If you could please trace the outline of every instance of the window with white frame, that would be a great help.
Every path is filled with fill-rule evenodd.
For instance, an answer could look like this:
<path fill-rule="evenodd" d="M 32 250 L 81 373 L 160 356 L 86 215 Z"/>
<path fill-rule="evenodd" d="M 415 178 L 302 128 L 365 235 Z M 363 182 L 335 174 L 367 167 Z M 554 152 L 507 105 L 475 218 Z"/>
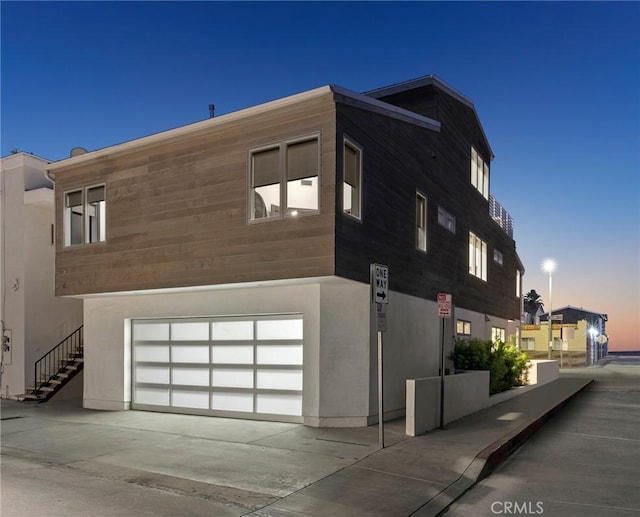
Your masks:
<path fill-rule="evenodd" d="M 343 212 L 359 220 L 362 218 L 361 201 L 362 203 L 362 150 L 358 145 L 346 138 L 345 137 L 343 147 L 343 170 L 344 174 L 343 183 Z"/>
<path fill-rule="evenodd" d="M 493 251 L 493 258 L 494 262 L 495 262 L 501 266 L 502 266 L 504 262 L 504 258 L 502 253 L 499 250 L 495 249 Z"/>
<path fill-rule="evenodd" d="M 521 271 L 516 269 L 516 287 L 515 285 L 516 291 L 516 297 L 520 298 L 521 294 Z"/>
<path fill-rule="evenodd" d="M 445 228 L 451 232 L 455 234 L 456 230 L 456 218 L 442 207 L 438 205 L 438 223 Z"/>
<path fill-rule="evenodd" d="M 99 185 L 64 193 L 64 238 L 65 246 L 77 245 L 85 243 L 91 243 L 104 242 L 106 238 L 106 208 L 105 185 Z"/>
<path fill-rule="evenodd" d="M 274 219 L 279 219 L 285 216 L 294 216 L 317 212 L 319 208 L 319 173 L 320 169 L 319 136 L 291 140 L 250 152 L 250 220 Z"/>
<path fill-rule="evenodd" d="M 489 196 L 489 168 L 488 163 L 484 161 L 475 148 L 471 147 L 471 183 L 487 200 Z"/>
<path fill-rule="evenodd" d="M 492 327 L 492 341 L 495 343 L 502 342 L 506 342 L 506 332 L 504 328 L 494 327 Z"/>
<path fill-rule="evenodd" d="M 425 196 L 418 192 L 416 192 L 416 246 L 418 250 L 427 251 L 427 200 Z"/>
<path fill-rule="evenodd" d="M 462 320 L 458 319 L 456 322 L 456 331 L 458 335 L 470 336 L 471 334 L 471 323 L 470 321 Z"/>
<path fill-rule="evenodd" d="M 486 281 L 487 279 L 487 243 L 472 232 L 469 232 L 469 273 L 474 276 Z"/>
<path fill-rule="evenodd" d="M 535 338 L 531 337 L 523 337 L 521 341 L 521 349 L 524 350 L 535 350 Z"/>

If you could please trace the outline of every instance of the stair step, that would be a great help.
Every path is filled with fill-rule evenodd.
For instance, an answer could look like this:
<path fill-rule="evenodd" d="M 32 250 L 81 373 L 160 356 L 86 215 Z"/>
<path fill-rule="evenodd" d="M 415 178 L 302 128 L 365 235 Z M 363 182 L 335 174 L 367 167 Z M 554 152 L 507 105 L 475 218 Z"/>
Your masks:
<path fill-rule="evenodd" d="M 70 375 L 67 373 L 62 372 L 58 372 L 56 375 L 57 377 L 65 379 L 69 377 Z"/>
<path fill-rule="evenodd" d="M 74 364 L 69 364 L 64 367 L 64 368 L 68 370 L 78 370 L 78 365 Z"/>
<path fill-rule="evenodd" d="M 74 362 L 79 363 L 84 362 L 83 357 L 67 357 L 65 358 L 60 360 L 61 365 L 62 364 L 70 362 Z"/>
<path fill-rule="evenodd" d="M 63 381 L 62 381 L 58 379 L 51 379 L 47 382 L 50 384 L 58 385 L 62 384 Z"/>
<path fill-rule="evenodd" d="M 51 387 L 41 387 L 39 390 L 39 391 L 44 392 L 54 392 L 55 390 L 55 388 Z"/>
<path fill-rule="evenodd" d="M 27 394 L 21 394 L 23 395 L 18 395 L 19 400 L 39 400 L 44 397 L 39 395 Z"/>

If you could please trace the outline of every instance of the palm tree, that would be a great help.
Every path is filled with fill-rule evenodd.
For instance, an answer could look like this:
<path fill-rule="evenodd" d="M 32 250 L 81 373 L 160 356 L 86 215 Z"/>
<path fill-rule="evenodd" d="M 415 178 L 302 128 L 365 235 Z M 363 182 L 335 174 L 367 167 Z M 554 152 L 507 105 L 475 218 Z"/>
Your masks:
<path fill-rule="evenodd" d="M 534 290 L 532 290 L 525 294 L 524 299 L 524 311 L 526 320 L 525 323 L 530 324 L 535 322 L 535 318 L 539 311 L 544 308 L 544 303 L 539 294 Z"/>

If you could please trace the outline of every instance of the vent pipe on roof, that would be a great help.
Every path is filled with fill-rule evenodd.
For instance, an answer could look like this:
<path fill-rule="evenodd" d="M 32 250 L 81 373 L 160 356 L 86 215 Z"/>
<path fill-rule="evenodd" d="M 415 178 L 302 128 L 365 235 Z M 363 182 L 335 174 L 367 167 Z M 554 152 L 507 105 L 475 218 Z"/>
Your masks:
<path fill-rule="evenodd" d="M 209 104 L 208 109 L 209 107 L 209 118 L 214 118 L 214 114 L 215 106 L 214 104 Z"/>
<path fill-rule="evenodd" d="M 82 155 L 87 153 L 88 152 L 85 148 L 81 147 L 75 147 L 71 149 L 70 153 L 70 157 L 74 157 Z"/>

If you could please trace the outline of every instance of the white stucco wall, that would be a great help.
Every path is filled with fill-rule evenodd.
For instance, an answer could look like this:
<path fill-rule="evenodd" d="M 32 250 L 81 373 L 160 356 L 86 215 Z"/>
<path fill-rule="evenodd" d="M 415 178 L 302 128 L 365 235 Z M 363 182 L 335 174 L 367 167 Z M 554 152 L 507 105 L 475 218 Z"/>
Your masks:
<path fill-rule="evenodd" d="M 55 249 L 51 241 L 51 226 L 54 222 L 54 200 L 52 184 L 43 174 L 47 161 L 31 155 L 17 154 L 2 159 L 2 192 L 0 209 L 3 244 L 0 256 L 3 273 L 0 288 L 2 303 L 2 318 L 11 333 L 11 351 L 6 355 L 1 389 L 3 397 L 14 397 L 25 392 L 25 386 L 32 385 L 34 362 L 57 344 L 82 323 L 82 300 L 55 298 L 54 292 Z"/>
<path fill-rule="evenodd" d="M 4 372 L 2 376 L 2 397 L 10 397 L 24 392 L 25 384 L 25 295 L 24 282 L 25 276 L 24 253 L 24 206 L 23 202 L 24 184 L 24 176 L 19 170 L 2 168 L 2 230 L 3 234 L 2 265 L 3 280 L 2 291 L 2 318 L 11 334 L 11 351 L 4 354 Z"/>
<path fill-rule="evenodd" d="M 405 401 L 405 379 L 434 376 L 438 374 L 440 366 L 441 329 L 442 321 L 438 316 L 436 302 L 391 291 L 389 295 L 389 303 L 386 308 L 387 316 L 387 331 L 382 333 L 384 359 L 383 372 L 384 403 L 385 419 L 404 415 Z M 376 307 L 372 306 L 372 314 L 373 326 L 370 345 L 371 355 L 370 414 L 377 415 L 378 396 L 377 391 L 377 336 L 375 328 Z M 452 319 L 445 320 L 445 357 L 449 355 L 452 344 Z M 448 359 L 445 364 L 445 368 L 449 367 Z"/>
<path fill-rule="evenodd" d="M 130 320 L 138 318 L 154 318 L 259 314 L 302 313 L 304 317 L 304 392 L 303 415 L 318 415 L 319 402 L 318 391 L 319 340 L 320 326 L 319 314 L 320 300 L 320 286 L 315 284 L 225 289 L 164 294 L 142 294 L 85 298 L 84 305 L 85 327 L 84 408 L 115 410 L 128 409 L 131 401 L 131 343 L 129 333 Z"/>

